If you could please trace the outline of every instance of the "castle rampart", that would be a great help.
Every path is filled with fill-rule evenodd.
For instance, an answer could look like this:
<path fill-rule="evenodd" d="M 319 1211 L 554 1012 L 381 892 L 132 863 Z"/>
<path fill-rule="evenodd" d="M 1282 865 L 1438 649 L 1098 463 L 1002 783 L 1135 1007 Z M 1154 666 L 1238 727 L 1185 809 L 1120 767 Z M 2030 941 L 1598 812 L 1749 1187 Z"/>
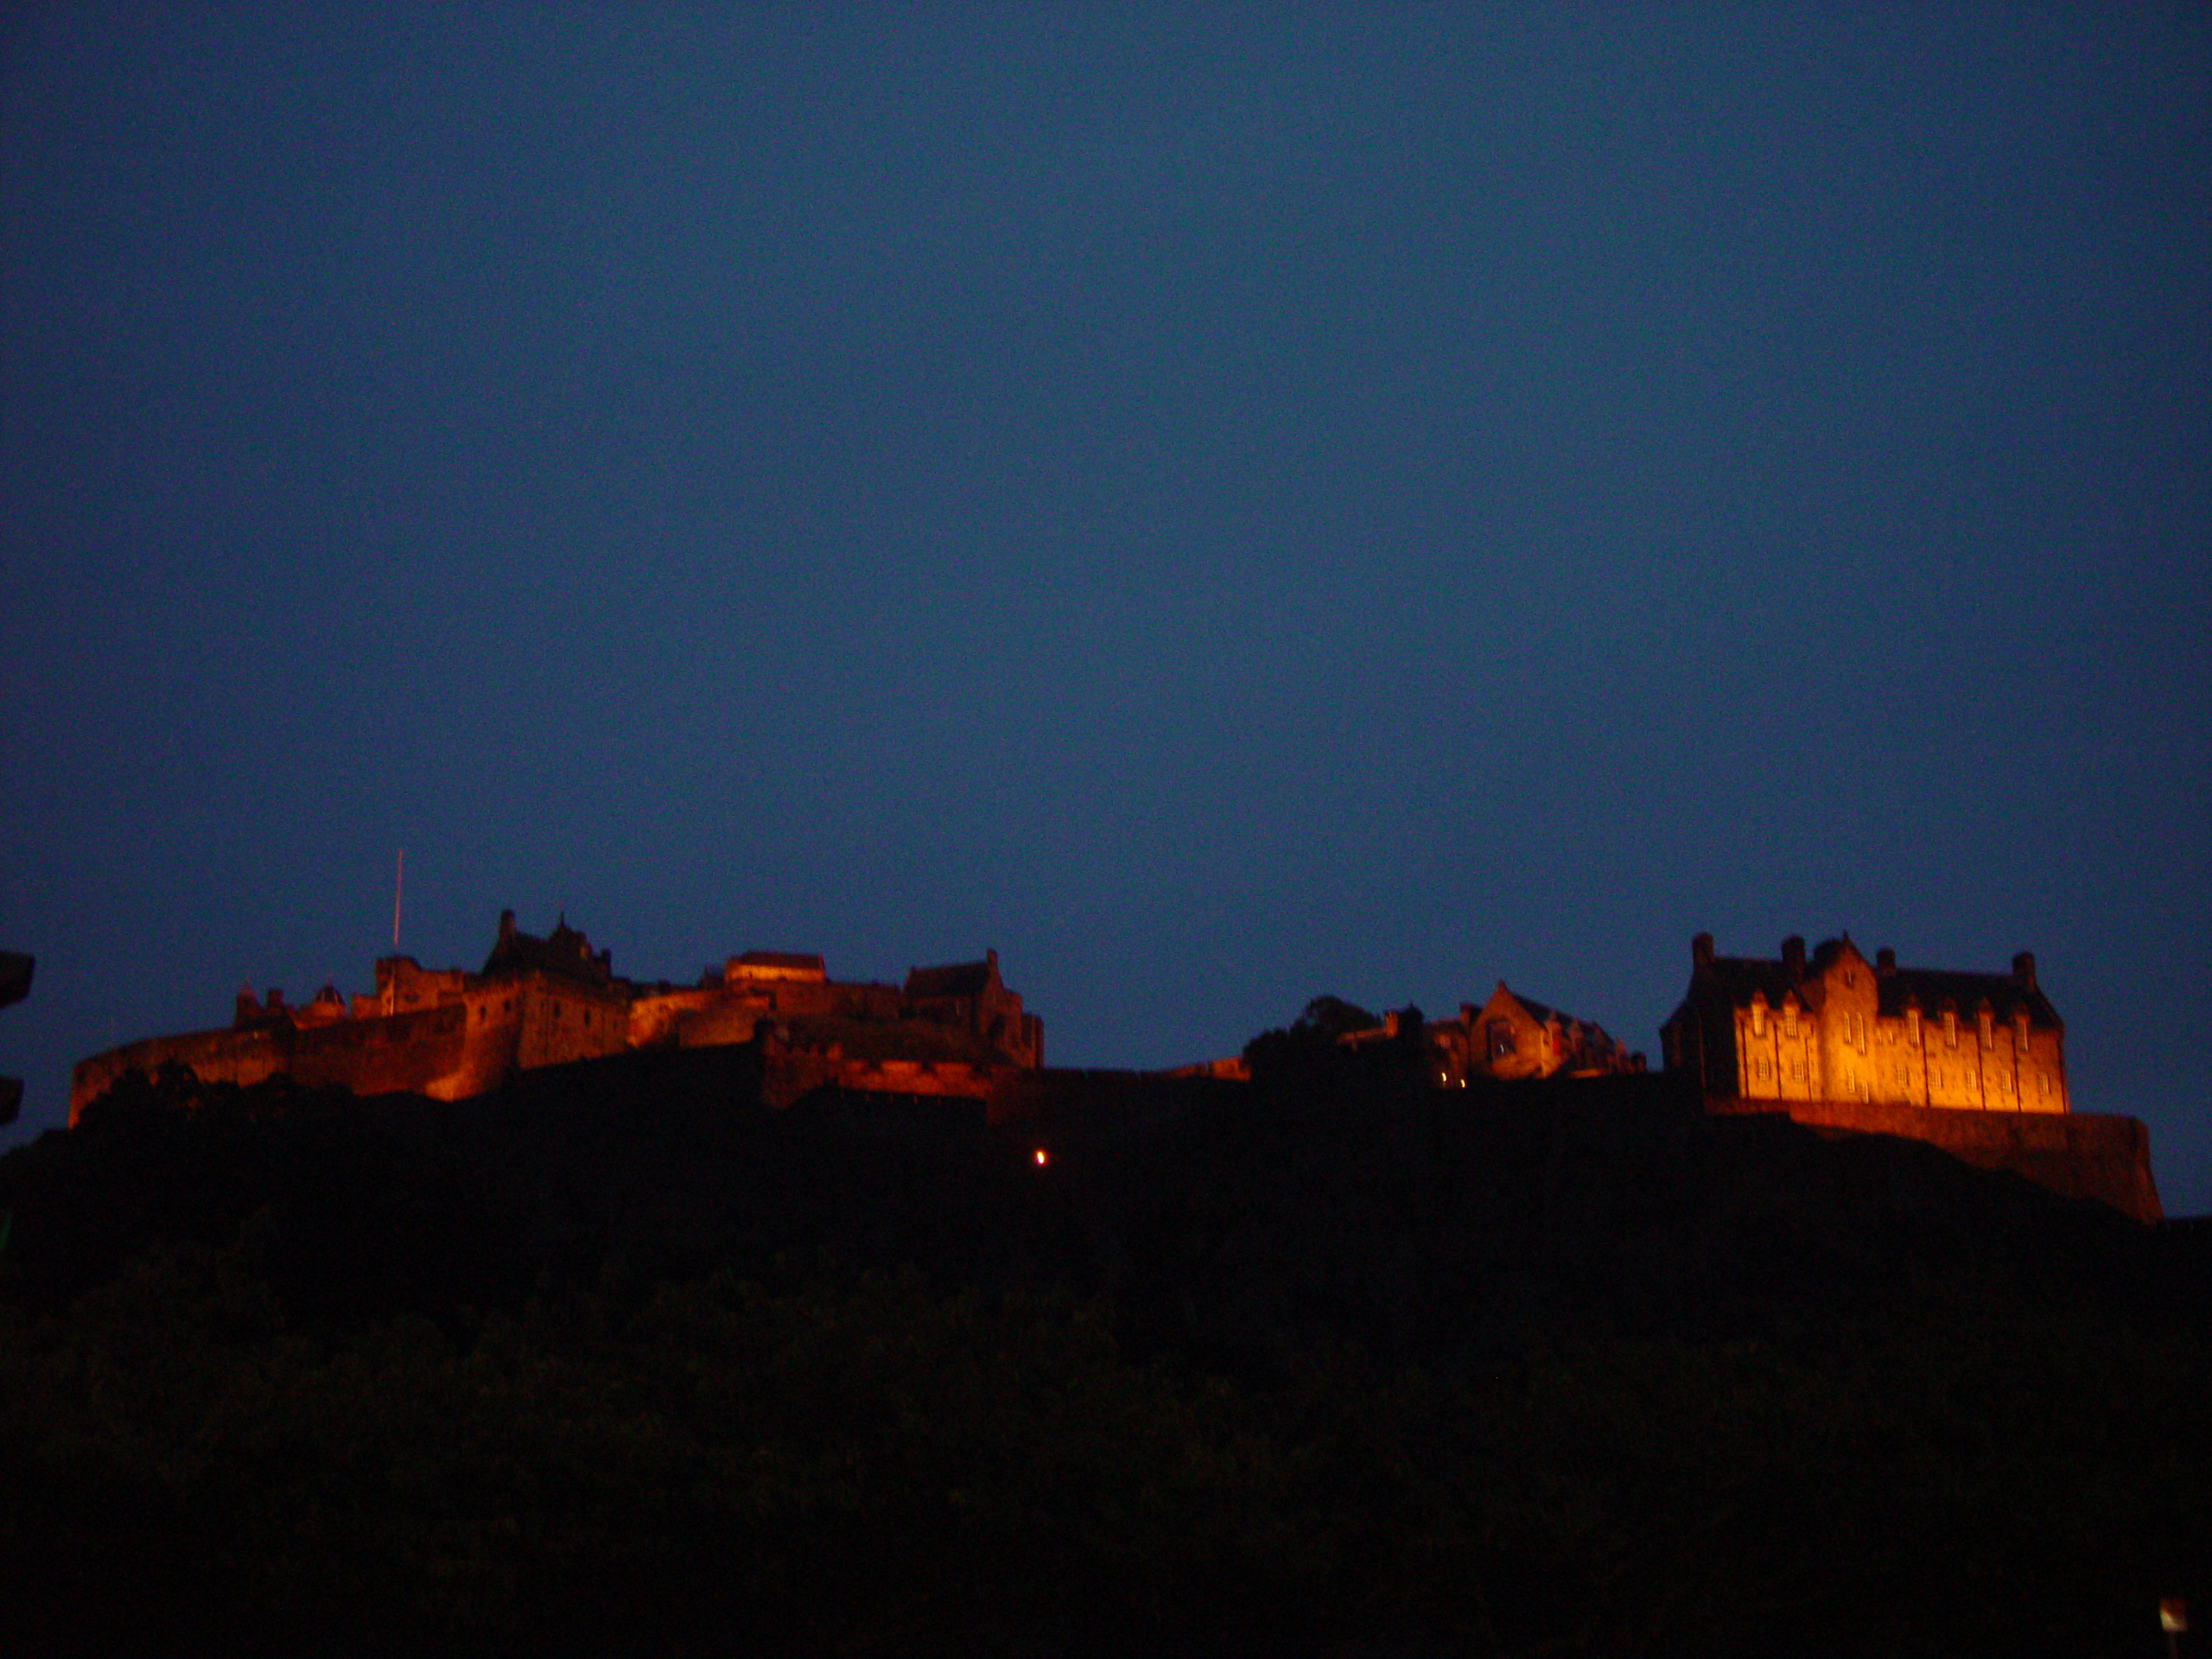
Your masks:
<path fill-rule="evenodd" d="M 2008 1171 L 2065 1196 L 2097 1200 L 2147 1224 L 2159 1222 L 2163 1214 L 2150 1168 L 2147 1130 L 2132 1117 L 2097 1114 L 1996 1113 L 1880 1103 L 1824 1100 L 1785 1102 L 1721 1098 L 1707 1101 L 1707 1110 L 1720 1116 L 1780 1115 L 1821 1132 L 1885 1135 L 1928 1142 L 1977 1167 Z"/>
<path fill-rule="evenodd" d="M 375 963 L 376 991 L 347 1000 L 328 987 L 304 1006 L 241 992 L 230 1028 L 143 1039 L 80 1061 L 72 1077 L 71 1122 L 128 1072 L 182 1065 L 205 1082 L 251 1085 L 280 1075 L 364 1096 L 405 1092 L 454 1101 L 490 1091 L 515 1072 L 653 1046 L 715 1046 L 764 1041 L 772 1094 L 787 1099 L 821 1085 L 983 1098 L 1001 1074 L 1041 1065 L 1041 1023 L 1000 980 L 995 952 L 980 962 L 914 969 L 905 986 L 831 982 L 820 957 L 758 950 L 736 957 L 693 986 L 638 986 L 613 975 L 610 956 L 562 922 L 543 939 L 518 931 L 509 911 L 482 971 L 425 969 L 408 957 L 390 956 Z"/>
<path fill-rule="evenodd" d="M 2065 1073 L 2063 1024 L 2041 987 L 2032 954 L 2016 954 L 2006 974 L 1901 968 L 1887 948 L 1869 962 L 1847 937 L 1822 942 L 1808 957 L 1802 938 L 1784 938 L 1777 959 L 1719 957 L 1707 933 L 1692 940 L 1692 982 L 1662 1031 L 1668 1071 L 1694 1082 L 1711 1113 L 1780 1115 L 1825 1132 L 1885 1134 L 1926 1141 L 1978 1166 L 2010 1170 L 2059 1193 L 2094 1198 L 2146 1223 L 2160 1218 L 2144 1126 L 2130 1117 L 2074 1113 Z"/>
<path fill-rule="evenodd" d="M 562 922 L 543 939 L 520 932 L 507 912 L 483 970 L 430 969 L 397 955 L 377 962 L 375 993 L 346 1000 L 328 986 L 304 1006 L 242 992 L 230 1028 L 144 1039 L 85 1059 L 73 1077 L 71 1122 L 129 1072 L 182 1065 L 205 1082 L 251 1085 L 280 1075 L 364 1096 L 410 1093 L 455 1101 L 493 1090 L 516 1072 L 647 1048 L 753 1046 L 765 1101 L 784 1107 L 819 1089 L 982 1103 L 995 1122 L 1034 1102 L 1043 1066 L 1042 1023 L 1003 982 L 996 958 L 912 969 L 902 984 L 833 982 L 819 956 L 747 951 L 690 985 L 639 985 L 613 976 L 610 956 Z M 2144 1126 L 2130 1118 L 2073 1113 L 2064 1071 L 2063 1028 L 2024 952 L 2005 975 L 1899 969 L 1887 950 L 1869 963 L 1845 937 L 1807 954 L 1802 939 L 1786 939 L 1777 960 L 1720 957 L 1698 936 L 1689 990 L 1662 1030 L 1667 1065 L 1716 1115 L 1779 1114 L 1826 1133 L 1880 1133 L 1924 1141 L 1979 1166 L 2011 1170 L 2063 1194 L 2094 1198 L 2145 1222 L 2159 1217 Z M 1487 1002 L 1421 1031 L 1436 1084 L 1635 1073 L 1643 1061 L 1596 1026 L 1514 994 L 1501 982 Z M 1395 1015 L 1380 1027 L 1340 1037 L 1353 1046 L 1401 1039 Z M 1240 1062 L 1185 1069 L 1217 1084 L 1247 1076 Z"/>

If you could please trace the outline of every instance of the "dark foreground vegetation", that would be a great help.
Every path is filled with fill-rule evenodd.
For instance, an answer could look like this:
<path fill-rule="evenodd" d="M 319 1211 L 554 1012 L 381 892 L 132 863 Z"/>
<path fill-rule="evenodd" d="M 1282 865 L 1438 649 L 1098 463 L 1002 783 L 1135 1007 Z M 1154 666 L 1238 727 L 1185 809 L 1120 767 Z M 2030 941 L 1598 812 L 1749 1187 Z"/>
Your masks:
<path fill-rule="evenodd" d="M 1783 1122 L 1704 1120 L 1651 1079 L 1497 1091 L 1425 1091 L 1389 1063 L 1301 1065 L 1291 1043 L 1251 1086 L 1070 1082 L 1027 1125 L 989 1128 L 943 1104 L 819 1096 L 780 1115 L 757 1109 L 741 1053 L 669 1054 L 535 1075 L 505 1096 L 456 1107 L 146 1081 L 0 1166 L 0 1651 L 305 1653 L 1267 1651 L 1496 1653 L 2164 1654 L 2158 1598 L 2212 1595 L 2212 1267 L 2186 1229 L 2155 1232 L 1903 1142 L 1826 1141 Z"/>

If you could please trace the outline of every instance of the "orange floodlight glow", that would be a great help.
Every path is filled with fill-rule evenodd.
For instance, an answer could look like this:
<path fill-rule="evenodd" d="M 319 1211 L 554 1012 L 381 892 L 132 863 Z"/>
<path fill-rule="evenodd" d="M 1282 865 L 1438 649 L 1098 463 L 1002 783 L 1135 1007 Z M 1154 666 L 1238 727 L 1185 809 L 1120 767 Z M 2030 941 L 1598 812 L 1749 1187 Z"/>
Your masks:
<path fill-rule="evenodd" d="M 1033 1154 L 1034 1162 L 1040 1167 L 1046 1166 L 1049 1161 L 1048 1154 L 1046 1149 L 1039 1148 Z"/>

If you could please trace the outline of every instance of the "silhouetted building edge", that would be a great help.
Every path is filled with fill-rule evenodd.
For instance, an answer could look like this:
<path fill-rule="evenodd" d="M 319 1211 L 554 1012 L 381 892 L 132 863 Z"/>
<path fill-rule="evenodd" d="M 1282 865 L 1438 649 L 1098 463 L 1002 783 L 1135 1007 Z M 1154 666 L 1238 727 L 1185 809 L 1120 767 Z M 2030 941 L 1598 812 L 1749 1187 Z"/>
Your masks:
<path fill-rule="evenodd" d="M 1784 938 L 1777 958 L 1720 957 L 1708 933 L 1693 938 L 1691 984 L 1661 1031 L 1667 1071 L 1693 1082 L 1709 1111 L 1719 1115 L 1777 1114 L 1823 1131 L 1888 1134 L 1929 1142 L 1980 1167 L 2007 1169 L 2068 1196 L 2094 1198 L 2145 1223 L 2160 1219 L 2145 1125 L 2130 1117 L 2073 1112 L 2065 1071 L 2063 1022 L 2040 985 L 2032 954 L 2016 954 L 2008 974 L 1902 968 L 1887 948 L 1869 962 L 1846 935 L 1807 950 L 1802 937 Z"/>
<path fill-rule="evenodd" d="M 229 1028 L 145 1039 L 86 1058 L 73 1071 L 70 1122 L 128 1072 L 182 1065 L 204 1082 L 251 1085 L 277 1076 L 367 1096 L 410 1093 L 449 1101 L 484 1095 L 517 1072 L 649 1048 L 759 1045 L 764 1055 L 764 1094 L 779 1105 L 821 1086 L 984 1100 L 1010 1076 L 1042 1065 L 1043 1023 L 1003 982 L 995 950 L 979 961 L 912 969 L 905 986 L 830 981 L 819 955 L 747 950 L 689 985 L 633 983 L 613 974 L 611 956 L 561 918 L 544 938 L 522 932 L 506 911 L 481 970 L 426 969 L 410 957 L 388 956 L 375 963 L 375 991 L 347 999 L 327 984 L 307 1004 L 288 1004 L 281 991 L 240 990 Z"/>

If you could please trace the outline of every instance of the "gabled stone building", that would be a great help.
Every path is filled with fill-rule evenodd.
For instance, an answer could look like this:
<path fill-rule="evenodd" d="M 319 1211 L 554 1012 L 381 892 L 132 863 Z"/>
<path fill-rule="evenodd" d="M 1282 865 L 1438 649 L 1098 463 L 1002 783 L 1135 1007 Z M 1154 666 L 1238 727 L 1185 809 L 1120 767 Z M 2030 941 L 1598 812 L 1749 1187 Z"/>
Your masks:
<path fill-rule="evenodd" d="M 989 950 L 983 961 L 911 969 L 902 988 L 901 1002 L 906 1018 L 964 1031 L 990 1051 L 1019 1065 L 1034 1068 L 1042 1065 L 1042 1027 L 1037 1016 L 1024 1013 L 1020 995 L 1007 988 L 1001 979 L 995 950 Z"/>
<path fill-rule="evenodd" d="M 1510 1082 L 1564 1075 L 1584 1077 L 1643 1071 L 1644 1060 L 1595 1024 L 1512 992 L 1503 980 L 1481 1007 L 1463 1002 L 1454 1018 L 1425 1021 L 1421 1034 L 1433 1055 L 1435 1084 L 1443 1087 L 1462 1086 L 1473 1077 Z M 1388 1013 L 1382 1026 L 1344 1034 L 1338 1041 L 1357 1049 L 1399 1039 L 1402 1014 Z"/>
<path fill-rule="evenodd" d="M 2038 985 L 2033 956 L 2016 955 L 2009 975 L 1901 968 L 1885 948 L 1870 963 L 1847 937 L 1822 942 L 1808 957 L 1802 937 L 1783 939 L 1778 959 L 1718 957 L 1710 934 L 1693 941 L 1693 975 L 1686 996 L 1661 1029 L 1668 1071 L 1694 1075 L 1707 1099 L 1862 1102 L 1948 1109 L 2064 1113 L 2069 1109 L 2062 1021 Z"/>
<path fill-rule="evenodd" d="M 1878 1134 L 1925 1141 L 1977 1166 L 2010 1172 L 2068 1197 L 2093 1199 L 2148 1224 L 2161 1218 L 2145 1126 L 2132 1117 L 2076 1111 L 2066 1076 L 2063 1023 L 2040 986 L 2032 955 L 2017 954 L 2008 974 L 1900 968 L 1887 948 L 1869 962 L 1847 937 L 1823 942 L 1808 955 L 1800 937 L 1783 939 L 1779 958 L 1719 957 L 1707 933 L 1693 939 L 1691 984 L 1662 1031 L 1667 1072 L 1688 1083 L 1712 1115 L 1782 1115 L 1822 1135 Z"/>
<path fill-rule="evenodd" d="M 1501 1080 L 1548 1077 L 1558 1074 L 1586 1077 L 1642 1070 L 1642 1059 L 1592 1021 L 1580 1019 L 1516 993 L 1502 980 L 1480 1009 L 1463 1003 L 1457 1020 L 1433 1025 L 1433 1035 L 1452 1057 L 1461 1076 L 1482 1076 Z"/>

